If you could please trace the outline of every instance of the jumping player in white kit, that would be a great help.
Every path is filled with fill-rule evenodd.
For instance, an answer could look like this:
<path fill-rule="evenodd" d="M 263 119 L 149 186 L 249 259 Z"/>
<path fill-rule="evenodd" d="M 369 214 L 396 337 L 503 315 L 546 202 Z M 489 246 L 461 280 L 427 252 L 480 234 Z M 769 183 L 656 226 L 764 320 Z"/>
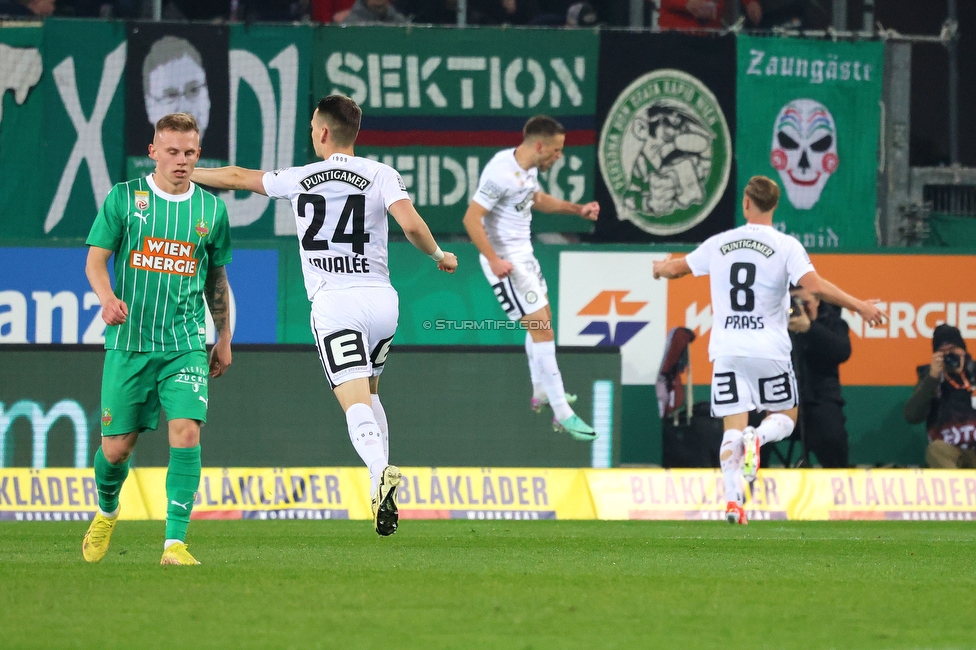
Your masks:
<path fill-rule="evenodd" d="M 308 297 L 312 303 L 311 326 L 325 374 L 346 416 L 348 433 L 356 450 L 370 471 L 374 528 L 381 537 L 395 533 L 398 525 L 396 490 L 401 477 L 398 467 L 389 464 L 389 435 L 386 415 L 378 396 L 378 382 L 396 330 L 398 315 L 398 297 L 389 280 L 387 211 L 391 213 L 411 243 L 434 260 L 439 269 L 452 274 L 458 265 L 455 254 L 442 252 L 410 200 L 400 175 L 388 165 L 355 156 L 353 147 L 360 128 L 361 111 L 354 101 L 342 95 L 331 95 L 319 101 L 310 123 L 313 147 L 321 162 L 266 173 L 237 167 L 195 170 L 193 181 L 222 189 L 246 190 L 291 201 L 297 220 L 302 266 Z"/>
<path fill-rule="evenodd" d="M 805 288 L 821 299 L 859 313 L 866 323 L 881 324 L 886 317 L 874 304 L 854 298 L 818 275 L 800 241 L 773 228 L 772 219 L 780 194 L 778 185 L 766 176 L 753 176 L 745 188 L 742 206 L 747 224 L 711 237 L 685 257 L 653 262 L 653 277 L 675 279 L 691 273 L 696 276 L 709 275 L 713 321 L 708 356 L 713 363 L 711 410 L 714 417 L 723 417 L 725 430 L 719 454 L 727 499 L 726 518 L 729 523 L 746 524 L 743 480 L 753 481 L 759 468 L 759 446 L 787 438 L 793 431 L 797 416 L 797 385 L 791 361 L 791 342 L 787 331 L 791 284 Z M 770 412 L 757 429 L 747 426 L 749 412 L 753 410 Z"/>
<path fill-rule="evenodd" d="M 565 393 L 555 354 L 555 341 L 546 283 L 531 244 L 531 221 L 533 208 L 542 212 L 575 215 L 594 222 L 599 216 L 599 203 L 593 202 L 581 205 L 557 199 L 541 190 L 537 174 L 548 170 L 561 157 L 566 138 L 564 129 L 558 121 L 546 116 L 537 116 L 528 120 L 523 129 L 523 142 L 516 148 L 502 150 L 491 159 L 482 172 L 477 189 L 464 216 L 464 226 L 479 252 L 482 269 L 503 309 L 511 320 L 521 322 L 527 330 L 525 343 L 533 389 L 530 407 L 538 412 L 548 404 L 553 410 L 553 427 L 556 431 L 567 432 L 576 440 L 589 441 L 597 437 L 596 432 L 575 413 L 570 405 L 577 397 Z"/>

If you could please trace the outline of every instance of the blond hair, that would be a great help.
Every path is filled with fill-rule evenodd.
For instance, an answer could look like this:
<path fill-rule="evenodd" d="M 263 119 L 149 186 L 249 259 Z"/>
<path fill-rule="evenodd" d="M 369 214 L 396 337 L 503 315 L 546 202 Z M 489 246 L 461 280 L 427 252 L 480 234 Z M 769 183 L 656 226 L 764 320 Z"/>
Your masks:
<path fill-rule="evenodd" d="M 189 113 L 182 112 L 165 115 L 156 122 L 155 131 L 157 133 L 168 130 L 181 133 L 194 132 L 199 133 L 199 128 L 196 119 Z"/>
<path fill-rule="evenodd" d="M 770 178 L 761 175 L 757 175 L 750 178 L 745 188 L 744 194 L 752 200 L 759 212 L 766 213 L 771 211 L 777 207 L 780 194 L 780 190 L 778 184 Z"/>

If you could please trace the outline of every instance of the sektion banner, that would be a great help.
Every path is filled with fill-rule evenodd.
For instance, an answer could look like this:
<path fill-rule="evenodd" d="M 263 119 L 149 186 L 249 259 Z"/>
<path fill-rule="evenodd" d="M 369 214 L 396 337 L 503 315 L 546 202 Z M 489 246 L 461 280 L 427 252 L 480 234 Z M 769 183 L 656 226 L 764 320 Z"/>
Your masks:
<path fill-rule="evenodd" d="M 357 153 L 390 164 L 401 173 L 408 191 L 433 232 L 463 232 L 461 220 L 484 165 L 497 150 L 519 145 L 524 122 L 533 115 L 546 114 L 559 119 L 567 131 L 565 157 L 540 179 L 544 190 L 557 197 L 582 202 L 592 198 L 594 122 L 599 34 L 590 30 L 545 31 L 521 29 L 502 30 L 372 26 L 362 27 L 328 26 L 317 29 L 313 89 L 315 98 L 338 92 L 354 98 L 363 108 L 362 130 L 357 141 Z M 591 223 L 562 216 L 539 216 L 535 230 L 590 231 Z"/>
<path fill-rule="evenodd" d="M 715 38 L 681 34 L 615 33 L 613 37 L 600 40 L 600 74 L 597 115 L 600 132 L 598 153 L 601 176 L 596 185 L 596 197 L 602 208 L 596 231 L 597 238 L 608 241 L 651 241 L 698 242 L 732 226 L 734 210 L 734 168 L 731 151 L 735 133 L 735 37 L 731 35 Z"/>
<path fill-rule="evenodd" d="M 738 125 L 736 143 L 739 195 L 752 175 L 761 174 L 779 180 L 783 193 L 775 217 L 776 227 L 797 237 L 808 249 L 851 248 L 873 248 L 876 244 L 875 225 L 876 191 L 884 45 L 881 41 L 852 43 L 744 36 L 738 39 Z"/>

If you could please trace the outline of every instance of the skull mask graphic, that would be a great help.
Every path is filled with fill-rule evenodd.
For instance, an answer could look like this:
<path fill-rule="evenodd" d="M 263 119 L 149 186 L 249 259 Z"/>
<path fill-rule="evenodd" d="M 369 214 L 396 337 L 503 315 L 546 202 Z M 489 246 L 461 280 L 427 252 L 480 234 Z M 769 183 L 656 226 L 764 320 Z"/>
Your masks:
<path fill-rule="evenodd" d="M 779 113 L 774 124 L 772 139 L 771 164 L 778 171 L 790 202 L 794 208 L 803 210 L 811 208 L 817 203 L 830 176 L 837 168 L 838 163 L 835 120 L 826 106 L 812 99 L 797 99 L 785 105 Z"/>

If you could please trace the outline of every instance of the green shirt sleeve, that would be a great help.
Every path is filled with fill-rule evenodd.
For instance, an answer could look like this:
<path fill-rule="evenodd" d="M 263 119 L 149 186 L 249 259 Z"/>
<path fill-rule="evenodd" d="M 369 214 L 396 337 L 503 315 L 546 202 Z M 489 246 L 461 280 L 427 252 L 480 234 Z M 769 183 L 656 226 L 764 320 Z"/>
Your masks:
<path fill-rule="evenodd" d="M 211 267 L 225 266 L 232 261 L 232 252 L 229 219 L 225 203 L 217 197 L 217 211 L 213 226 L 213 231 L 207 242 L 209 261 Z"/>
<path fill-rule="evenodd" d="M 124 201 L 125 184 L 117 184 L 112 188 L 98 212 L 85 244 L 118 252 L 125 228 L 125 216 L 120 206 L 120 200 Z"/>

